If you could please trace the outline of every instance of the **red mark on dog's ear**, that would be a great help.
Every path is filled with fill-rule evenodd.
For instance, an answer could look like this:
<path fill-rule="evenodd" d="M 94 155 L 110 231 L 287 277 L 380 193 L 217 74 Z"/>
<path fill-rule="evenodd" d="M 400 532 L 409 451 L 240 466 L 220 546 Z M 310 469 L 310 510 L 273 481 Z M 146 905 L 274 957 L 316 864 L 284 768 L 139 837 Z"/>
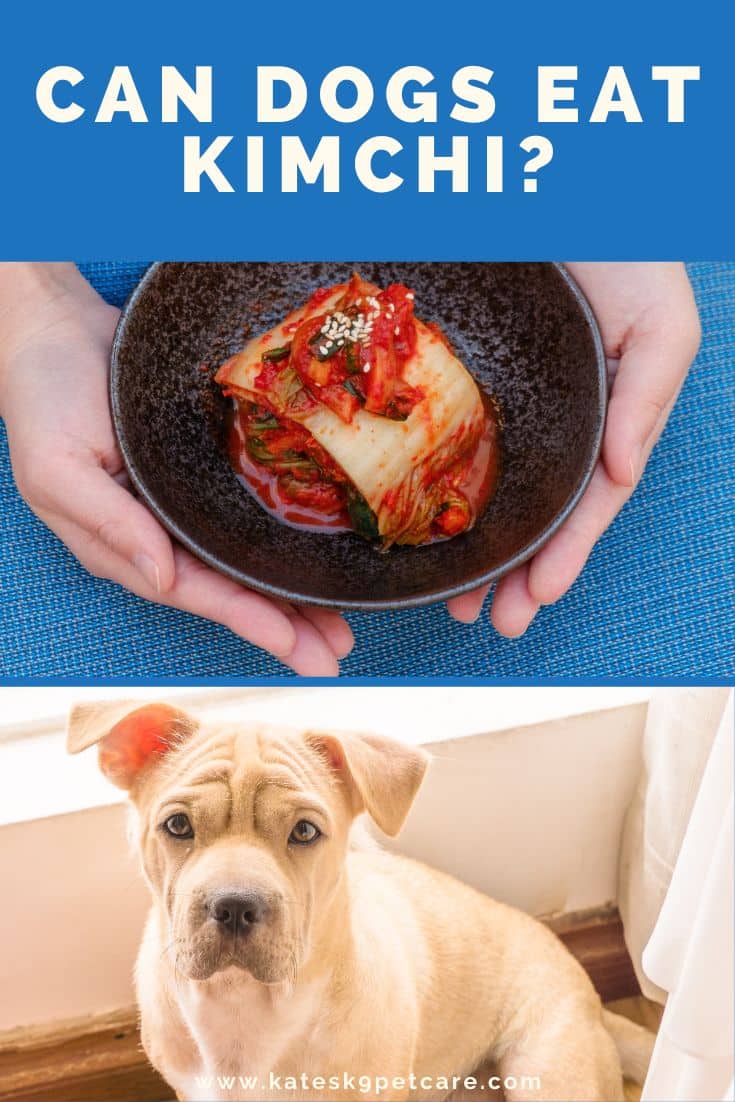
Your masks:
<path fill-rule="evenodd" d="M 101 769 L 111 781 L 121 787 L 128 789 L 132 786 L 140 773 L 153 759 L 166 753 L 179 739 L 191 733 L 193 725 L 191 719 L 181 712 L 167 704 L 155 703 L 134 710 L 117 723 L 102 740 L 99 747 L 99 760 Z"/>

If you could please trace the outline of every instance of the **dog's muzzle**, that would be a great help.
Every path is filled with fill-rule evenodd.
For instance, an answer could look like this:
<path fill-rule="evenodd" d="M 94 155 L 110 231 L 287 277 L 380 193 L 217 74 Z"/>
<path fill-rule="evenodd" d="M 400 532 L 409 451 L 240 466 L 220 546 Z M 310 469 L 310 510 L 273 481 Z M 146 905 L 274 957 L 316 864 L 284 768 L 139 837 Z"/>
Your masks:
<path fill-rule="evenodd" d="M 209 920 L 214 923 L 221 934 L 230 935 L 235 938 L 246 938 L 257 925 L 265 921 L 268 916 L 269 905 L 262 893 L 254 890 L 246 891 L 222 891 L 212 894 L 208 899 L 206 904 Z"/>
<path fill-rule="evenodd" d="M 179 914 L 180 923 L 173 925 L 177 943 L 177 969 L 183 975 L 195 980 L 202 980 L 232 967 L 243 969 L 262 982 L 277 982 L 290 975 L 299 950 L 296 931 L 291 928 L 289 921 L 291 914 L 285 907 L 281 893 L 259 885 L 234 885 L 230 882 L 220 880 L 194 895 L 185 911 Z"/>

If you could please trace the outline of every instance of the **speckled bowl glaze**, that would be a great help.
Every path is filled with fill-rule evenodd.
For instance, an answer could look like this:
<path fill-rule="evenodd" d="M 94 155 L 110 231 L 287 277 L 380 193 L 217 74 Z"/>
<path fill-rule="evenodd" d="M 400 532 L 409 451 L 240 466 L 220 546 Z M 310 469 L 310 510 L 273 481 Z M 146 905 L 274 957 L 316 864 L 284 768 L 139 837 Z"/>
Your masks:
<path fill-rule="evenodd" d="M 588 303 L 563 267 L 546 263 L 158 263 L 150 268 L 123 310 L 112 351 L 111 404 L 120 446 L 133 484 L 156 516 L 180 542 L 212 567 L 254 589 L 295 602 L 362 610 L 405 608 L 439 601 L 497 579 L 536 553 L 577 504 L 598 458 L 606 404 L 605 362 L 599 332 Z M 385 554 L 353 534 L 314 534 L 285 526 L 268 515 L 239 483 L 228 462 L 224 437 L 225 402 L 213 381 L 214 370 L 252 335 L 265 331 L 306 300 L 317 287 L 345 280 L 355 267 L 365 278 L 384 286 L 398 280 L 415 290 L 417 316 L 438 322 L 481 387 L 498 398 L 503 417 L 502 472 L 496 496 L 470 533 L 420 548 L 395 547 Z"/>

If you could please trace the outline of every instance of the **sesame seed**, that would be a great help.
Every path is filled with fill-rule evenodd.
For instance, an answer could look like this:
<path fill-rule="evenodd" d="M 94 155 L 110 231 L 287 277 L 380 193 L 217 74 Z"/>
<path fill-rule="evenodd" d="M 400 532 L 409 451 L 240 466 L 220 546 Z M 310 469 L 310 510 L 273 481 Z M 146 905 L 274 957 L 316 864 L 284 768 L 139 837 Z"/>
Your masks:
<path fill-rule="evenodd" d="M 415 299 L 415 295 L 411 292 L 408 292 L 406 296 L 407 300 L 412 301 Z"/>

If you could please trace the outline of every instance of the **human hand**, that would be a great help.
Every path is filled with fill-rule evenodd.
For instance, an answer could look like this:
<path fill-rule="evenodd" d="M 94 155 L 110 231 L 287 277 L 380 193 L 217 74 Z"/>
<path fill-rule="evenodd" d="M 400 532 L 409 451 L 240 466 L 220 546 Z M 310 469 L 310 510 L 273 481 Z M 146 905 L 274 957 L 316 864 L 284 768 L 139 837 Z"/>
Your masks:
<path fill-rule="evenodd" d="M 567 592 L 582 570 L 593 547 L 636 488 L 652 450 L 662 432 L 699 346 L 700 326 L 693 294 L 683 265 L 676 263 L 571 263 L 566 265 L 588 298 L 600 324 L 611 386 L 601 457 L 583 497 L 571 515 L 531 561 L 511 571 L 496 585 L 490 617 L 497 632 L 510 638 L 523 635 L 542 605 L 555 603 Z M 478 617 L 488 586 L 448 601 L 448 612 L 458 621 L 471 622 Z"/>
<path fill-rule="evenodd" d="M 348 654 L 353 644 L 351 629 L 339 614 L 328 610 L 295 607 L 257 595 L 214 571 L 172 541 L 156 519 L 130 491 L 112 427 L 107 395 L 109 352 L 119 311 L 105 304 L 72 264 L 1 264 L 0 269 L 0 414 L 6 422 L 13 470 L 18 489 L 31 508 L 94 576 L 113 580 L 139 596 L 213 620 L 274 655 L 303 676 L 331 676 L 338 673 L 338 659 Z"/>

